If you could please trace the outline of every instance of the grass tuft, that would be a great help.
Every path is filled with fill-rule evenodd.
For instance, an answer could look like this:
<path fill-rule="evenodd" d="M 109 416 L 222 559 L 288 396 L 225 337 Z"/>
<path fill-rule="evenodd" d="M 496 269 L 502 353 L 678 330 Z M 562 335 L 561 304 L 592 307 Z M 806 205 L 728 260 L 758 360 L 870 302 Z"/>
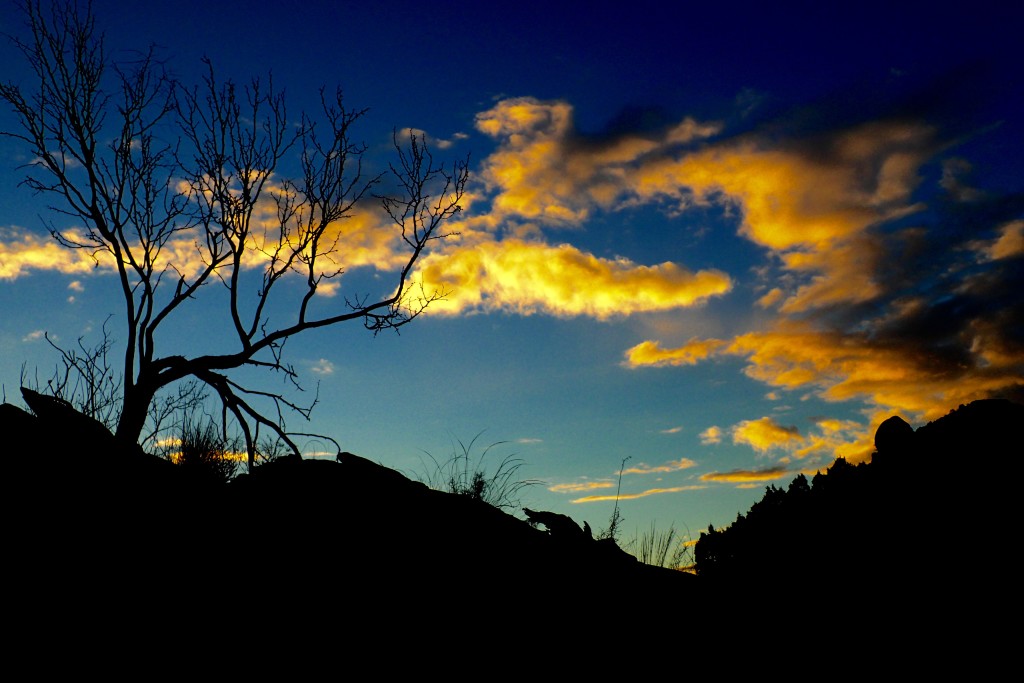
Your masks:
<path fill-rule="evenodd" d="M 515 509 L 520 507 L 519 493 L 525 488 L 542 483 L 538 480 L 520 479 L 519 472 L 525 461 L 510 454 L 500 460 L 494 470 L 489 472 L 483 463 L 493 449 L 507 443 L 503 440 L 493 443 L 482 449 L 478 456 L 473 455 L 474 447 L 482 435 L 482 431 L 467 443 L 453 437 L 451 456 L 442 461 L 425 451 L 433 466 L 417 479 L 431 488 L 469 497 L 489 504 L 500 509 Z"/>
<path fill-rule="evenodd" d="M 692 554 L 693 544 L 689 542 L 677 532 L 673 524 L 666 530 L 657 530 L 656 524 L 652 522 L 650 529 L 638 535 L 627 544 L 627 549 L 632 550 L 635 557 L 642 563 L 684 571 L 690 571 L 692 566 Z"/>

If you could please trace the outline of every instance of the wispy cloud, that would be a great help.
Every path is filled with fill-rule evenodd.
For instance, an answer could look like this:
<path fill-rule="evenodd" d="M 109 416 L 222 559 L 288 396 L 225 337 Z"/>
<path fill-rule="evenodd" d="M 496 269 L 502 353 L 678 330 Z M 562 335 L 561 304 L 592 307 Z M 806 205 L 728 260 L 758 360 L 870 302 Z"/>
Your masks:
<path fill-rule="evenodd" d="M 105 265 L 112 266 L 112 261 L 108 263 L 99 255 L 99 260 L 94 260 L 86 250 L 68 249 L 61 246 L 48 236 L 43 237 L 18 227 L 0 229 L 0 280 L 12 280 L 23 276 L 33 271 L 52 271 L 74 275 L 89 275 Z M 112 272 L 109 267 L 100 272 Z"/>
<path fill-rule="evenodd" d="M 334 374 L 335 370 L 334 364 L 331 361 L 321 358 L 311 364 L 310 368 L 313 373 L 320 376 L 328 376 Z"/>
<path fill-rule="evenodd" d="M 339 269 L 371 267 L 381 270 L 393 270 L 406 262 L 409 254 L 402 241 L 400 233 L 379 208 L 371 208 L 367 205 L 358 207 L 343 219 L 329 224 L 320 242 L 320 272 L 333 272 Z M 104 250 L 64 248 L 49 236 L 41 236 L 24 228 L 10 227 L 0 229 L 0 280 L 12 280 L 36 271 L 49 271 L 78 276 L 111 274 L 116 271 L 112 255 Z M 277 220 L 273 194 L 284 191 L 270 181 L 266 194 L 257 207 L 252 228 L 252 236 L 242 262 L 243 270 L 263 269 L 268 263 L 267 251 L 281 233 L 281 223 Z M 159 254 L 158 268 L 172 266 L 185 275 L 197 274 L 205 265 L 203 250 L 196 245 L 205 243 L 205 237 L 197 230 L 183 231 L 164 245 Z M 338 292 L 337 281 L 325 280 L 317 295 L 330 296 Z M 71 241 L 90 243 L 80 230 L 71 229 L 63 232 Z M 133 248 L 140 259 L 141 249 L 137 245 Z M 306 276 L 303 272 L 296 270 L 296 276 Z M 85 286 L 78 280 L 78 286 Z"/>
<path fill-rule="evenodd" d="M 700 485 L 688 485 L 684 486 L 659 488 L 653 488 L 637 493 L 622 493 L 615 495 L 587 496 L 571 500 L 570 502 L 575 504 L 601 502 L 616 500 L 622 501 L 627 500 L 633 500 L 651 496 L 700 490 L 706 488 L 706 486 Z"/>
<path fill-rule="evenodd" d="M 1015 220 L 998 227 L 997 236 L 994 240 L 983 242 L 976 242 L 971 245 L 988 260 L 994 261 L 1024 256 L 1024 220 Z"/>
<path fill-rule="evenodd" d="M 467 133 L 458 132 L 453 134 L 451 138 L 440 138 L 429 134 L 425 131 L 421 129 L 411 128 L 407 127 L 398 132 L 398 141 L 407 141 L 410 135 L 415 135 L 425 140 L 428 147 L 440 150 L 447 150 L 470 137 Z"/>
<path fill-rule="evenodd" d="M 646 163 L 646 159 L 716 134 L 722 127 L 716 123 L 701 123 L 689 118 L 655 133 L 643 134 L 635 133 L 606 138 L 586 138 L 575 133 L 573 106 L 563 101 L 542 101 L 531 98 L 515 98 L 501 101 L 493 108 L 477 115 L 477 129 L 499 141 L 499 148 L 483 162 L 481 173 L 488 191 L 494 194 L 493 211 L 505 219 L 528 219 L 552 225 L 576 225 L 590 217 L 596 208 L 612 208 L 626 199 L 638 166 Z"/>
<path fill-rule="evenodd" d="M 627 367 L 632 367 L 674 365 L 693 365 L 711 356 L 724 346 L 725 342 L 713 339 L 707 340 L 692 339 L 685 346 L 669 349 L 664 349 L 658 341 L 644 341 L 626 351 L 624 363 Z"/>
<path fill-rule="evenodd" d="M 606 489 L 614 487 L 615 483 L 611 481 L 590 481 L 583 482 L 559 484 L 548 487 L 548 490 L 555 493 L 574 493 L 584 491 Z"/>
<path fill-rule="evenodd" d="M 902 345 L 881 343 L 879 336 L 827 333 L 796 324 L 782 325 L 776 331 L 743 334 L 726 343 L 714 340 L 717 353 L 747 358 L 746 375 L 774 387 L 792 390 L 809 388 L 827 401 L 861 400 L 887 410 L 904 410 L 931 420 L 941 416 L 952 406 L 1019 388 L 1022 384 L 1019 369 L 1024 361 L 1024 352 L 1000 342 L 1001 334 L 998 329 L 986 329 L 982 319 L 974 325 L 976 332 L 987 332 L 986 336 L 976 335 L 969 346 L 956 355 L 957 364 L 927 343 L 915 344 L 912 337 L 905 338 Z M 906 301 L 899 318 L 906 324 L 916 318 L 931 319 L 939 312 L 926 309 L 923 302 Z M 970 319 L 957 324 L 972 327 Z"/>
<path fill-rule="evenodd" d="M 642 463 L 622 470 L 622 475 L 666 473 L 677 471 L 695 467 L 697 463 L 691 459 L 683 457 L 678 460 L 655 466 L 646 465 Z"/>
<path fill-rule="evenodd" d="M 788 468 L 781 466 L 774 466 L 760 469 L 739 469 L 726 472 L 711 472 L 700 476 L 701 481 L 743 484 L 772 481 L 793 475 Z"/>

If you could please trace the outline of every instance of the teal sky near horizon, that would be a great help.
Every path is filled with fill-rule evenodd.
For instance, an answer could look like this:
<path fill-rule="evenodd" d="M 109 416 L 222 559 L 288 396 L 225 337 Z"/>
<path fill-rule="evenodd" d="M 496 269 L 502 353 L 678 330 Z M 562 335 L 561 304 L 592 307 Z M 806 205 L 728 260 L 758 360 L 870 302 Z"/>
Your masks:
<path fill-rule="evenodd" d="M 387 168 L 393 131 L 421 130 L 438 162 L 471 157 L 466 208 L 449 228 L 460 232 L 422 259 L 416 277 L 453 292 L 398 334 L 373 336 L 356 323 L 304 333 L 287 344 L 285 357 L 298 368 L 308 398 L 318 384 L 320 398 L 309 423 L 290 417 L 291 428 L 332 436 L 342 448 L 416 476 L 476 437 L 472 453 L 493 469 L 506 455 L 522 459 L 521 477 L 544 482 L 521 491 L 522 503 L 606 528 L 618 491 L 624 537 L 671 526 L 695 539 L 709 525 L 726 526 L 763 496 L 764 487 L 827 468 L 838 455 L 857 462 L 869 458 L 874 429 L 895 413 L 917 427 L 973 399 L 1000 396 L 1024 401 L 1024 135 L 1024 87 L 1018 47 L 1024 9 L 1011 3 L 737 3 L 630 3 L 212 2 L 94 3 L 112 57 L 157 44 L 182 83 L 197 84 L 205 55 L 221 75 L 242 84 L 268 74 L 287 91 L 290 112 L 317 111 L 319 87 L 342 87 L 348 106 L 369 109 L 356 128 L 369 168 Z M 57 247 L 44 230 L 50 200 L 21 187 L 27 151 L 14 139 L 0 136 L 0 377 L 6 401 L 17 402 L 23 368 L 45 380 L 59 358 L 42 333 L 66 345 L 97 341 L 105 318 L 114 340 L 123 340 L 116 277 Z M 367 201 L 355 258 L 335 297 L 379 288 L 396 249 Z M 186 307 L 157 347 L 162 354 L 199 353 L 218 340 L 216 302 L 206 296 Z M 6 40 L 0 46 L 0 80 L 32 86 L 23 58 Z M 998 465 L 966 456 L 950 481 L 976 481 Z M 16 2 L 1 0 L 0 32 L 25 37 Z M 279 379 L 246 375 L 256 387 L 280 389 Z M 17 120 L 3 108 L 0 130 L 14 130 Z M 328 445 L 312 439 L 303 445 L 311 458 Z"/>

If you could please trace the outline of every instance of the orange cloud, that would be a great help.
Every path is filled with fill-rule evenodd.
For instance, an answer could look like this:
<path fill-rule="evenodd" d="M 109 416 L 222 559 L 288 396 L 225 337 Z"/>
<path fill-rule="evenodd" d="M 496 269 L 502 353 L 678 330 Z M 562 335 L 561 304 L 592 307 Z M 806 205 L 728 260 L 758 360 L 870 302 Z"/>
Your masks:
<path fill-rule="evenodd" d="M 590 482 L 559 484 L 548 487 L 549 491 L 557 493 L 571 493 L 583 491 L 595 490 L 612 488 L 615 484 L 609 481 L 592 481 Z"/>
<path fill-rule="evenodd" d="M 1024 220 L 1015 220 L 1001 226 L 999 230 L 999 236 L 993 242 L 976 245 L 976 249 L 980 252 L 989 260 L 998 260 L 1011 258 L 1024 255 Z"/>
<path fill-rule="evenodd" d="M 414 278 L 423 283 L 427 291 L 445 290 L 450 296 L 431 307 L 433 313 L 452 315 L 469 312 L 503 310 L 525 315 L 540 313 L 566 317 L 583 315 L 601 319 L 641 312 L 662 311 L 699 305 L 709 298 L 729 291 L 732 285 L 728 275 L 716 270 L 705 270 L 694 273 L 668 262 L 652 266 L 638 265 L 626 259 L 602 259 L 565 244 L 557 246 L 515 239 L 500 241 L 486 241 L 426 256 Z"/>
<path fill-rule="evenodd" d="M 574 224 L 585 220 L 596 206 L 610 208 L 623 199 L 632 182 L 633 167 L 646 157 L 717 133 L 721 127 L 717 124 L 702 124 L 689 118 L 661 133 L 644 136 L 633 134 L 599 141 L 582 139 L 574 131 L 572 106 L 562 101 L 541 101 L 531 98 L 516 98 L 499 102 L 494 108 L 476 115 L 476 125 L 478 130 L 498 140 L 501 146 L 482 164 L 481 177 L 488 190 L 494 193 L 492 211 L 502 216 L 541 221 L 558 225 Z"/>
<path fill-rule="evenodd" d="M 928 420 L 938 419 L 953 406 L 1009 391 L 1022 384 L 1018 368 L 1024 360 L 1020 353 L 991 342 L 979 342 L 973 350 L 978 360 L 972 365 L 958 368 L 956 372 L 937 372 L 927 355 L 914 345 L 878 344 L 863 336 L 821 332 L 796 324 L 780 323 L 775 331 L 746 333 L 724 343 L 719 340 L 693 340 L 679 349 L 666 349 L 665 354 L 686 357 L 690 348 L 710 344 L 714 355 L 732 355 L 746 358 L 748 363 L 744 370 L 749 377 L 774 387 L 791 390 L 809 389 L 825 400 L 835 402 L 854 400 L 866 401 L 882 411 L 899 411 Z M 980 339 L 992 339 L 992 335 L 984 335 L 979 328 Z M 639 358 L 634 357 L 634 365 L 640 365 Z"/>
<path fill-rule="evenodd" d="M 866 124 L 815 142 L 816 150 L 770 148 L 766 143 L 750 138 L 715 146 L 675 159 L 664 159 L 640 170 L 633 190 L 641 197 L 665 196 L 683 198 L 690 192 L 697 201 L 706 202 L 720 198 L 737 204 L 743 209 L 742 233 L 756 243 L 780 251 L 798 248 L 818 251 L 836 241 L 856 234 L 878 221 L 904 215 L 918 207 L 909 203 L 910 194 L 919 181 L 917 170 L 933 151 L 933 129 L 919 125 L 879 122 Z"/>
<path fill-rule="evenodd" d="M 84 275 L 96 272 L 113 273 L 113 261 L 106 252 L 97 253 L 95 259 L 90 251 L 82 249 L 69 249 L 61 246 L 48 235 L 43 237 L 18 228 L 0 229 L 0 280 L 12 280 L 25 275 L 32 271 L 54 271 L 65 274 L 76 275 Z"/>
<path fill-rule="evenodd" d="M 791 471 L 784 467 L 777 466 L 755 470 L 734 470 L 727 472 L 715 472 L 704 474 L 699 478 L 703 481 L 707 481 L 744 484 L 776 480 L 791 475 Z"/>
<path fill-rule="evenodd" d="M 748 445 L 758 452 L 764 453 L 777 448 L 791 449 L 795 444 L 805 441 L 803 437 L 795 426 L 782 426 L 770 417 L 763 417 L 756 420 L 744 421 L 734 427 L 732 433 L 734 443 Z"/>
<path fill-rule="evenodd" d="M 701 490 L 707 487 L 696 485 L 688 485 L 679 487 L 659 488 L 648 489 L 640 493 L 599 496 L 588 496 L 571 500 L 570 502 L 576 504 L 608 501 L 617 500 L 621 501 L 626 500 L 633 500 L 651 496 L 672 493 Z"/>
<path fill-rule="evenodd" d="M 707 359 L 725 345 L 723 341 L 711 339 L 707 340 L 691 339 L 688 343 L 681 347 L 670 349 L 665 349 L 656 341 L 645 341 L 628 349 L 625 353 L 624 365 L 628 367 L 693 365 L 700 361 Z"/>
<path fill-rule="evenodd" d="M 392 270 L 405 264 L 408 256 L 397 229 L 383 222 L 385 217 L 379 210 L 355 210 L 344 218 L 329 225 L 320 241 L 319 272 L 333 272 L 338 270 L 370 266 L 382 270 Z M 115 272 L 113 258 L 106 250 L 72 249 L 62 246 L 49 236 L 43 237 L 22 229 L 8 228 L 0 230 L 0 279 L 12 280 L 34 271 L 53 271 L 73 275 L 82 275 Z M 274 204 L 269 193 L 257 209 L 251 238 L 242 263 L 246 270 L 265 268 L 270 262 L 270 255 L 278 244 L 281 228 Z M 172 266 L 178 271 L 187 275 L 195 274 L 205 267 L 204 252 L 196 244 L 204 242 L 202 233 L 197 228 L 190 232 L 180 232 L 160 249 L 157 265 L 158 269 Z M 337 283 L 325 280 L 317 294 L 329 296 L 336 292 Z M 63 232 L 71 241 L 86 242 L 80 231 L 68 230 Z M 78 280 L 73 284 L 76 291 L 82 291 L 83 284 Z M 295 266 L 296 272 L 305 275 Z"/>
<path fill-rule="evenodd" d="M 784 268 L 799 276 L 795 292 L 776 288 L 760 301 L 764 307 L 780 304 L 785 312 L 797 312 L 837 303 L 866 301 L 880 292 L 872 272 L 878 256 L 877 241 L 867 236 L 874 225 L 921 210 L 921 205 L 912 201 L 912 193 L 920 181 L 919 168 L 936 150 L 934 129 L 924 125 L 890 122 L 873 122 L 800 144 L 763 140 L 753 136 L 709 145 L 700 150 L 679 156 L 665 155 L 640 165 L 628 179 L 629 189 L 640 203 L 664 198 L 677 201 L 681 205 L 720 203 L 736 208 L 741 216 L 740 235 L 779 254 Z"/>
<path fill-rule="evenodd" d="M 711 426 L 700 433 L 701 444 L 708 445 L 717 444 L 721 442 L 722 432 L 721 428 L 715 426 Z"/>
<path fill-rule="evenodd" d="M 673 472 L 695 467 L 697 463 L 689 458 L 680 458 L 679 460 L 667 463 L 668 464 L 657 466 L 649 466 L 642 463 L 634 467 L 623 469 L 622 474 L 640 474 L 663 473 Z"/>

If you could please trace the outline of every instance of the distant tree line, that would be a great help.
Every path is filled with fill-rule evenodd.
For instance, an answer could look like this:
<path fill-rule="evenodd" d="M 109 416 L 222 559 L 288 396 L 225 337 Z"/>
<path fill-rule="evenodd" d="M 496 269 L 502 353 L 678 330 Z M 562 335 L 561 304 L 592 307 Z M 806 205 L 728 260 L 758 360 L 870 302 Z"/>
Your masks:
<path fill-rule="evenodd" d="M 993 577 L 1015 565 L 1010 559 L 1016 482 L 1019 471 L 1020 437 L 1016 430 L 1024 417 L 1024 405 L 1006 400 L 989 398 L 965 405 L 915 431 L 899 417 L 890 417 L 879 428 L 871 461 L 854 465 L 841 458 L 809 480 L 804 474 L 797 475 L 785 489 L 769 484 L 762 498 L 726 528 L 702 531 L 694 550 L 696 574 L 709 581 L 741 585 L 760 584 L 777 587 L 821 586 L 822 579 L 875 590 L 883 582 L 895 587 L 919 587 L 927 577 Z"/>

